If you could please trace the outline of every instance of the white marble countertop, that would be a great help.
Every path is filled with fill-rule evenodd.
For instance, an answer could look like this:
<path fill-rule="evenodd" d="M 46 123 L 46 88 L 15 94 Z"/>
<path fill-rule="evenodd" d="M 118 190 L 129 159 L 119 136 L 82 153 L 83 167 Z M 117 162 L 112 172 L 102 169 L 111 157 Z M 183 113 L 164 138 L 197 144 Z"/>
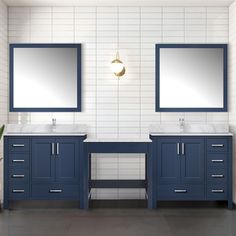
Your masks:
<path fill-rule="evenodd" d="M 87 134 L 85 133 L 5 133 L 4 136 L 84 136 Z"/>
<path fill-rule="evenodd" d="M 92 139 L 88 138 L 83 141 L 85 142 L 152 142 L 152 140 L 148 138 L 134 139 L 94 139 L 94 138 Z"/>
<path fill-rule="evenodd" d="M 150 135 L 155 136 L 233 136 L 233 133 L 227 132 L 229 133 L 166 133 L 162 132 L 164 133 L 153 132 L 153 134 L 151 131 Z"/>

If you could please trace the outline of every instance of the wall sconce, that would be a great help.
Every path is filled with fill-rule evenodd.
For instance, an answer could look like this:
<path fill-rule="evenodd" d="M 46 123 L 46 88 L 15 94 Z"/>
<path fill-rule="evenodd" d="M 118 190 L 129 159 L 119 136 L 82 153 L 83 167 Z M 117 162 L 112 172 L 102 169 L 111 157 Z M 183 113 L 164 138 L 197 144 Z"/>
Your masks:
<path fill-rule="evenodd" d="M 111 62 L 111 69 L 114 74 L 119 78 L 125 74 L 125 67 L 123 63 L 120 59 L 119 57 L 119 53 L 117 50 L 116 59 Z"/>

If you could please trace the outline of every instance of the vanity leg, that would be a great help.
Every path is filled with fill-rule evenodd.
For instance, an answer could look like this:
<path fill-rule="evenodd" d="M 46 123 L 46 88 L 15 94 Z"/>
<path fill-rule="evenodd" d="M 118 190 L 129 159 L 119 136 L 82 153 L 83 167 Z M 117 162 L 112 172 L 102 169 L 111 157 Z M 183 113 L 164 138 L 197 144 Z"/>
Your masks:
<path fill-rule="evenodd" d="M 82 183 L 81 190 L 80 205 L 80 209 L 88 209 L 89 207 L 89 172 L 89 154 L 87 150 L 87 144 L 84 144 L 84 155 L 82 155 L 83 157 L 81 161 Z"/>
<path fill-rule="evenodd" d="M 232 210 L 233 208 L 233 203 L 230 199 L 228 202 L 228 209 Z"/>
<path fill-rule="evenodd" d="M 9 209 L 9 202 L 6 198 L 6 201 L 4 198 L 3 205 L 3 209 Z"/>

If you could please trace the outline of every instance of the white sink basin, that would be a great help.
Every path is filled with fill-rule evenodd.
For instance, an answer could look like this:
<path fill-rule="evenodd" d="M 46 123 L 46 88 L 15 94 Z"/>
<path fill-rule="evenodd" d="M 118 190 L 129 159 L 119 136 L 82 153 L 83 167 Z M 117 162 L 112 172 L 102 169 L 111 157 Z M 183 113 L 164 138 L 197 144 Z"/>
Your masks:
<path fill-rule="evenodd" d="M 164 133 L 162 134 L 169 133 L 181 133 L 185 134 L 192 133 L 204 133 L 202 134 L 211 133 L 228 133 L 229 131 L 229 126 L 226 124 L 184 124 L 184 126 L 182 129 L 179 124 L 159 124 L 157 125 L 151 125 L 149 129 L 150 131 L 150 133 Z"/>
<path fill-rule="evenodd" d="M 11 134 L 60 134 L 58 133 L 65 134 L 85 133 L 86 133 L 87 129 L 87 127 L 86 125 L 76 124 L 58 124 L 55 126 L 47 124 L 8 124 L 7 127 L 6 133 Z"/>

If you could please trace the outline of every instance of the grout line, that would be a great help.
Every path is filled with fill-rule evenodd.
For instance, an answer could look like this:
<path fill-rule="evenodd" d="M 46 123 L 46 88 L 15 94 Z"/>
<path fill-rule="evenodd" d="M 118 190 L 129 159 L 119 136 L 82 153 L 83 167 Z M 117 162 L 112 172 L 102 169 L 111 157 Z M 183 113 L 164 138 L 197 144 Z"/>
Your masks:
<path fill-rule="evenodd" d="M 140 115 L 139 120 L 139 138 L 141 138 L 141 127 L 142 115 L 141 111 L 142 107 L 142 103 L 141 94 L 142 96 L 141 89 L 142 88 L 141 83 L 142 78 L 141 75 L 142 70 L 141 63 L 141 55 L 142 57 L 141 51 L 142 53 L 141 46 L 142 42 L 141 38 L 141 26 L 142 20 L 141 15 L 142 17 L 141 11 L 141 7 L 139 7 L 139 40 L 140 38 L 139 46 L 140 44 L 139 51 L 139 81 L 140 79 L 139 86 L 139 104 L 140 102 L 139 109 L 140 109 L 139 114 Z M 141 165 L 142 155 L 140 154 L 138 154 L 139 166 L 139 179 L 141 179 Z M 141 192 L 139 189 L 139 198 L 141 198 Z"/>
<path fill-rule="evenodd" d="M 120 83 L 119 83 L 120 78 L 118 76 L 117 78 L 117 138 L 119 138 L 120 137 L 119 118 L 120 113 L 119 110 L 120 109 L 119 104 L 119 99 L 120 93 L 119 89 Z M 119 6 L 117 6 L 117 51 L 119 54 L 119 12 L 120 14 L 119 10 Z M 120 179 L 119 172 L 119 164 L 120 154 L 118 154 L 120 153 L 116 154 L 117 158 L 117 179 Z M 117 194 L 119 200 L 120 196 L 120 195 L 118 187 L 117 189 Z"/>
<path fill-rule="evenodd" d="M 97 43 L 98 39 L 97 41 L 97 36 L 98 32 L 97 34 L 98 19 L 97 12 L 97 6 L 95 9 L 95 43 L 96 41 L 95 46 L 96 55 L 95 66 L 95 84 L 96 88 L 95 93 L 95 135 L 97 139 L 98 135 L 97 131 L 98 121 L 98 117 L 97 106 L 98 108 L 97 103 L 98 105 L 97 92 L 98 88 L 97 83 L 98 85 L 97 78 L 98 80 L 97 73 L 97 64 L 98 56 Z"/>
<path fill-rule="evenodd" d="M 75 45 L 76 39 L 76 29 L 75 25 L 76 27 L 75 14 L 75 5 L 73 8 L 73 41 Z M 73 114 L 73 124 L 75 124 L 75 120 L 76 114 L 75 112 L 71 113 Z M 83 104 L 81 101 L 82 108 L 83 110 Z M 83 89 L 82 91 L 82 97 L 83 95 Z M 83 56 L 83 52 L 82 50 L 82 54 Z M 82 82 L 82 86 L 83 88 L 83 84 Z M 82 70 L 83 73 L 83 68 Z M 83 67 L 83 63 L 82 66 Z"/>

